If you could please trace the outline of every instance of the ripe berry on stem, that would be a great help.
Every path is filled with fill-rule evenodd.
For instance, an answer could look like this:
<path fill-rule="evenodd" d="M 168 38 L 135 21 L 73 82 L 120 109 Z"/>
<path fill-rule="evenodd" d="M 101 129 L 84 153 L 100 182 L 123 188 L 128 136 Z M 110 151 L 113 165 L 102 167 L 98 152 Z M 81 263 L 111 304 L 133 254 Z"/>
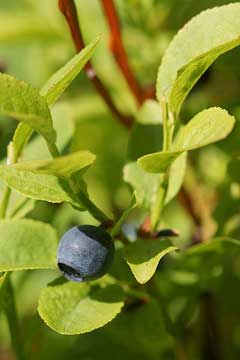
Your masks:
<path fill-rule="evenodd" d="M 79 226 L 76 226 L 72 228 L 65 233 L 60 241 L 58 249 L 58 266 L 65 277 L 69 280 L 79 282 L 94 280 L 103 276 L 108 270 L 114 255 L 114 245 L 111 237 L 108 232 L 101 227 L 98 227 L 90 225 L 83 225 Z"/>

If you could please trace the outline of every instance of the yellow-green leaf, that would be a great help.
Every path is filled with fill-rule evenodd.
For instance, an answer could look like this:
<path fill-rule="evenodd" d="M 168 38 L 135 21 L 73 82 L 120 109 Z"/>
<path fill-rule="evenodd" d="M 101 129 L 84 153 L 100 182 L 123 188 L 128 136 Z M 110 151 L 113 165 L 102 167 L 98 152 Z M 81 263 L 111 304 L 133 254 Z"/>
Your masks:
<path fill-rule="evenodd" d="M 78 151 L 65 156 L 59 157 L 52 160 L 37 160 L 20 162 L 14 165 L 14 169 L 21 171 L 21 170 L 26 171 L 36 171 L 40 174 L 47 174 L 54 175 L 60 177 L 71 177 L 75 173 L 81 170 L 82 171 L 86 170 L 95 160 L 95 155 L 88 151 Z"/>
<path fill-rule="evenodd" d="M 184 100 L 194 85 L 211 64 L 222 54 L 232 49 L 240 44 L 240 3 L 233 3 L 204 11 L 189 21 L 177 34 L 172 41 L 166 52 L 159 70 L 157 85 L 157 93 L 159 101 L 164 96 L 169 104 L 170 110 L 175 113 L 178 113 Z M 206 30 L 203 37 L 203 29 L 207 29 Z"/>
<path fill-rule="evenodd" d="M 131 244 L 125 247 L 125 256 L 126 260 L 132 271 L 136 279 L 139 283 L 143 284 L 150 280 L 154 274 L 156 270 L 160 260 L 167 254 L 178 249 L 175 246 L 174 247 L 168 239 L 139 239 Z"/>

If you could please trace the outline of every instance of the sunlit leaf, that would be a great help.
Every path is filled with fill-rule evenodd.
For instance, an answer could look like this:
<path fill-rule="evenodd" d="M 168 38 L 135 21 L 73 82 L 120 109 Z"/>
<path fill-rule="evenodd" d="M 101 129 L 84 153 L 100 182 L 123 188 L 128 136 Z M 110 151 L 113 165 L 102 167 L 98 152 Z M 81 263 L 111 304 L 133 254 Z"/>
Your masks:
<path fill-rule="evenodd" d="M 4 220 L 0 221 L 0 271 L 8 271 L 30 269 L 56 269 L 57 238 L 57 235 L 54 229 L 50 225 L 35 221 L 26 219 L 24 220 Z"/>
<path fill-rule="evenodd" d="M 96 47 L 99 42 L 100 38 L 99 37 L 93 41 L 80 52 L 76 55 L 65 65 L 52 76 L 43 87 L 40 92 L 45 99 L 49 106 L 53 105 L 79 73 L 87 62 L 91 57 Z"/>
<path fill-rule="evenodd" d="M 166 152 L 158 152 L 146 155 L 138 159 L 139 164 L 148 172 L 155 173 L 162 173 L 166 172 L 175 159 L 184 152 L 196 149 L 221 140 L 223 139 L 232 131 L 235 121 L 234 117 L 228 114 L 228 112 L 220 108 L 213 107 L 199 113 L 192 119 L 180 130 L 174 143 L 170 151 Z"/>
<path fill-rule="evenodd" d="M 56 140 L 56 134 L 53 125 L 49 108 L 45 100 L 36 89 L 22 81 L 20 81 L 9 75 L 4 74 L 0 74 L 0 112 L 4 114 L 12 117 L 19 121 L 21 121 L 41 134 L 45 138 L 48 143 L 53 144 Z M 26 129 L 24 126 L 24 133 L 26 133 Z"/>
<path fill-rule="evenodd" d="M 204 11 L 192 19 L 177 33 L 166 52 L 159 70 L 157 85 L 157 93 L 159 101 L 165 96 L 172 112 L 178 113 L 184 100 L 194 85 L 211 64 L 222 54 L 232 49 L 240 44 L 240 3 L 234 3 Z M 203 29 L 207 29 L 207 33 L 203 37 Z"/>
<path fill-rule="evenodd" d="M 56 158 L 52 160 L 37 160 L 20 162 L 14 165 L 15 170 L 32 171 L 36 170 L 40 174 L 48 174 L 57 176 L 62 177 L 71 177 L 75 173 L 81 170 L 83 171 L 87 169 L 95 160 L 95 155 L 87 151 L 79 151 L 65 156 Z"/>
<path fill-rule="evenodd" d="M 38 310 L 40 315 L 47 325 L 60 334 L 70 335 L 86 333 L 103 326 L 115 318 L 122 309 L 124 297 L 123 292 L 119 286 L 115 285 L 108 285 L 104 287 L 92 286 L 86 283 L 81 283 L 67 282 L 59 279 L 47 286 L 43 291 L 40 297 Z"/>
<path fill-rule="evenodd" d="M 136 279 L 139 283 L 143 284 L 150 280 L 154 274 L 156 270 L 160 260 L 167 254 L 173 251 L 177 250 L 177 248 L 171 244 L 170 240 L 156 239 L 139 239 L 126 247 L 125 254 L 126 260 L 132 271 Z"/>
<path fill-rule="evenodd" d="M 0 178 L 11 188 L 24 195 L 33 199 L 46 201 L 50 202 L 55 203 L 67 202 L 80 209 L 81 209 L 79 203 L 76 199 L 69 186 L 66 180 L 58 178 L 59 177 L 53 175 L 40 173 L 35 170 L 34 171 L 26 170 L 19 170 L 15 165 L 10 166 L 0 166 Z"/>

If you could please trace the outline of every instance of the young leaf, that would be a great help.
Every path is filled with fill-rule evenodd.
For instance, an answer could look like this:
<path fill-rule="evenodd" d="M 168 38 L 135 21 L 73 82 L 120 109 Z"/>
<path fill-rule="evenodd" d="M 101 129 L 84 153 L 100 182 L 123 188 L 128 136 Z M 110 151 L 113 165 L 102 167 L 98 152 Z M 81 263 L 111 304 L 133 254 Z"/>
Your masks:
<path fill-rule="evenodd" d="M 165 173 L 172 164 L 176 159 L 182 152 L 181 151 L 177 151 L 175 152 L 158 152 L 146 155 L 138 159 L 138 163 L 142 166 L 144 170 L 150 173 Z"/>
<path fill-rule="evenodd" d="M 62 103 L 58 102 L 51 111 L 53 120 L 54 127 L 56 130 L 57 135 L 57 139 L 56 143 L 58 148 L 61 154 L 65 150 L 69 143 L 74 133 L 74 113 L 72 105 L 66 103 Z M 22 157 L 24 160 L 49 159 L 51 158 L 45 142 L 41 135 L 37 135 L 24 147 L 24 151 Z"/>
<path fill-rule="evenodd" d="M 124 295 L 122 289 L 116 285 L 108 285 L 102 288 L 96 285 L 91 286 L 86 283 L 76 283 L 63 281 L 61 278 L 47 286 L 43 291 L 40 297 L 38 310 L 41 317 L 50 328 L 61 334 L 69 335 L 80 334 L 92 331 L 105 325 L 117 316 L 123 306 Z"/>
<path fill-rule="evenodd" d="M 16 79 L 10 75 L 0 74 L 0 112 L 4 114 L 12 117 L 26 124 L 41 134 L 50 145 L 56 142 L 56 134 L 52 122 L 51 114 L 45 99 L 41 96 L 37 90 L 30 85 Z M 24 134 L 26 131 L 26 127 L 24 127 Z"/>
<path fill-rule="evenodd" d="M 99 37 L 93 41 L 87 46 L 79 53 L 72 58 L 67 64 L 55 73 L 43 87 L 40 91 L 40 95 L 45 98 L 46 103 L 50 106 L 52 106 L 62 94 L 79 73 L 92 55 L 98 43 L 100 38 Z M 15 154 L 20 154 L 25 144 L 31 136 L 32 132 L 32 127 L 29 127 L 25 122 L 20 123 L 16 130 L 14 135 L 12 147 Z"/>
<path fill-rule="evenodd" d="M 0 271 L 9 271 L 31 269 L 56 269 L 56 264 L 57 240 L 57 235 L 54 229 L 50 225 L 35 221 L 26 219 L 24 220 L 4 220 L 0 221 Z"/>
<path fill-rule="evenodd" d="M 40 173 L 35 170 L 34 171 L 26 170 L 21 170 L 16 167 L 16 164 L 11 166 L 0 166 L 0 177 L 9 187 L 26 196 L 38 200 L 42 200 L 54 203 L 68 202 L 69 203 L 80 210 L 84 210 L 84 207 L 81 207 L 76 199 L 69 186 L 66 180 L 57 177 L 53 175 Z"/>
<path fill-rule="evenodd" d="M 53 75 L 47 82 L 43 87 L 40 92 L 45 99 L 49 106 L 53 105 L 79 73 L 87 62 L 91 57 L 98 43 L 99 43 L 100 37 L 99 37 L 94 40 L 79 53 L 73 57 L 70 61 Z"/>
<path fill-rule="evenodd" d="M 171 151 L 167 152 L 159 152 L 146 155 L 138 159 L 139 164 L 148 172 L 157 173 L 163 173 L 167 171 L 169 167 L 178 156 L 184 152 L 196 149 L 221 140 L 223 139 L 232 131 L 235 121 L 234 117 L 229 115 L 226 111 L 220 108 L 213 107 L 199 113 L 192 119 L 180 130 L 175 142 L 172 147 Z"/>
<path fill-rule="evenodd" d="M 52 160 L 40 160 L 26 161 L 15 164 L 14 167 L 16 170 L 33 171 L 37 170 L 38 174 L 47 174 L 54 175 L 60 177 L 69 177 L 73 176 L 76 172 L 80 171 L 85 171 L 95 160 L 95 155 L 87 151 L 77 151 L 79 152 L 72 153 L 68 155 L 56 158 Z"/>
<path fill-rule="evenodd" d="M 12 156 L 11 154 L 12 159 L 16 160 L 22 152 L 22 151 L 24 147 L 30 139 L 31 136 L 33 132 L 32 128 L 26 123 L 22 122 L 19 123 L 15 131 L 12 142 L 10 142 L 9 147 L 9 151 L 12 152 Z"/>
<path fill-rule="evenodd" d="M 159 70 L 157 85 L 157 93 L 159 101 L 165 96 L 172 112 L 178 113 L 184 100 L 194 85 L 211 64 L 222 54 L 232 49 L 240 44 L 240 3 L 234 3 L 204 11 L 195 17 L 177 33 L 166 52 Z M 207 34 L 203 37 L 203 29 L 207 29 Z"/>
<path fill-rule="evenodd" d="M 177 248 L 171 244 L 170 240 L 156 239 L 151 240 L 149 239 L 138 239 L 137 241 L 129 245 L 125 249 L 125 256 L 126 260 L 132 271 L 136 279 L 139 283 L 143 284 L 150 280 L 154 274 L 156 270 L 160 260 L 167 254 L 173 251 L 177 250 Z"/>
<path fill-rule="evenodd" d="M 136 162 L 131 162 L 124 166 L 124 180 L 132 186 L 135 191 L 138 205 L 148 209 L 152 206 L 156 199 L 157 191 L 163 175 L 159 174 L 155 174 L 144 171 L 142 167 Z M 185 174 L 187 157 L 187 153 L 185 152 L 178 157 L 172 164 L 169 170 L 169 183 L 166 197 L 165 204 L 169 203 L 177 194 L 181 187 Z"/>
<path fill-rule="evenodd" d="M 187 151 L 202 147 L 207 145 L 221 140 L 225 138 L 232 131 L 235 121 L 233 116 L 229 115 L 227 111 L 217 107 L 213 107 L 205 110 L 199 113 L 192 119 L 180 130 L 175 142 L 173 146 L 173 151 Z"/>

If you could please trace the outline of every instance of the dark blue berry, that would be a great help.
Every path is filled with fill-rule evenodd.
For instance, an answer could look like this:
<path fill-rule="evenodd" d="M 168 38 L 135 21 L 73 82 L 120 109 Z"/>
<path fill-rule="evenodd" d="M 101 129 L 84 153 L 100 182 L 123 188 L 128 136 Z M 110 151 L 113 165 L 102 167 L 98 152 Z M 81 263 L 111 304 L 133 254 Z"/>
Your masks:
<path fill-rule="evenodd" d="M 93 280 L 102 277 L 108 270 L 113 258 L 114 252 L 114 245 L 110 236 L 103 228 L 90 225 L 84 225 L 78 226 L 72 228 L 64 234 L 59 244 L 58 253 L 58 264 L 59 268 L 65 277 L 69 280 L 80 282 Z"/>

